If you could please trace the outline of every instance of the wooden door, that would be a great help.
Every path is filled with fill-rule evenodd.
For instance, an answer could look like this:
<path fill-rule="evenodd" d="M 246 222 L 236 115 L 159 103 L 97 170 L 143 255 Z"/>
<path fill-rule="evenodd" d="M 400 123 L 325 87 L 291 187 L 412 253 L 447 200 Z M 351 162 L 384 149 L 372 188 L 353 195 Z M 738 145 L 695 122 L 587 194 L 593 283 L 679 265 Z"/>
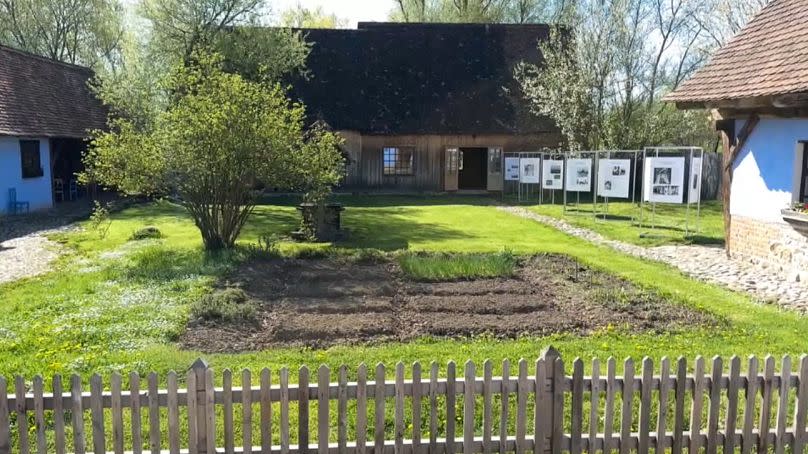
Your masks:
<path fill-rule="evenodd" d="M 459 153 L 459 148 L 445 148 L 444 171 L 444 191 L 458 191 L 458 185 Z"/>

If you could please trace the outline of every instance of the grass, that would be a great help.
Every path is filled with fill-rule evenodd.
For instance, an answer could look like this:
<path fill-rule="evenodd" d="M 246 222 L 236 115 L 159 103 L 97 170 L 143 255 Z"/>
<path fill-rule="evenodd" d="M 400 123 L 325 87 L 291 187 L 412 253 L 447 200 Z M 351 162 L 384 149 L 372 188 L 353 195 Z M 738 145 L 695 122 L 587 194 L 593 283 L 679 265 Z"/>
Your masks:
<path fill-rule="evenodd" d="M 654 210 L 649 203 L 642 209 L 636 204 L 629 202 L 610 202 L 607 209 L 602 203 L 597 206 L 597 219 L 594 215 L 593 204 L 583 203 L 578 206 L 570 205 L 566 213 L 561 205 L 540 205 L 529 207 L 534 212 L 564 220 L 575 226 L 591 229 L 608 238 L 642 246 L 657 246 L 671 244 L 706 244 L 723 245 L 724 241 L 723 212 L 721 203 L 716 201 L 707 201 L 702 204 L 699 217 L 695 205 L 691 207 L 688 214 L 686 205 L 657 204 Z M 688 217 L 687 232 L 685 222 Z"/>
<path fill-rule="evenodd" d="M 508 277 L 513 275 L 517 264 L 516 258 L 509 250 L 494 254 L 426 254 L 409 253 L 399 256 L 398 262 L 403 272 L 413 279 L 421 281 L 444 281 L 480 278 Z"/>
<path fill-rule="evenodd" d="M 585 264 L 627 279 L 644 288 L 661 292 L 681 304 L 709 312 L 727 321 L 719 326 L 683 330 L 658 335 L 627 330 L 617 325 L 585 336 L 563 334 L 502 340 L 488 336 L 458 339 L 426 338 L 406 343 L 340 345 L 326 349 L 282 348 L 239 354 L 206 354 L 182 350 L 174 343 L 187 321 L 191 304 L 212 289 L 213 283 L 246 256 L 243 248 L 226 254 L 208 255 L 202 251 L 199 233 L 181 208 L 165 202 L 139 206 L 114 214 L 108 234 L 102 240 L 94 230 L 56 235 L 72 252 L 60 259 L 52 273 L 0 286 L 0 374 L 7 376 L 19 373 L 29 377 L 35 374 L 80 373 L 86 378 L 92 371 L 106 374 L 114 370 L 138 372 L 184 370 L 198 357 L 203 356 L 217 369 L 297 367 L 301 365 L 376 363 L 464 360 L 535 358 L 549 343 L 557 347 L 565 358 L 662 356 L 798 354 L 808 350 L 808 319 L 773 307 L 755 304 L 746 296 L 687 278 L 671 267 L 626 256 L 570 236 L 549 227 L 496 210 L 486 198 L 459 198 L 355 197 L 341 199 L 348 206 L 343 221 L 351 233 L 349 241 L 339 245 L 283 243 L 277 245 L 282 255 L 336 253 L 363 255 L 362 248 L 468 254 L 497 253 L 507 249 L 517 255 L 562 252 Z M 239 242 L 243 246 L 267 235 L 288 233 L 298 225 L 298 215 L 290 200 L 274 199 L 258 208 Z M 159 240 L 127 241 L 132 233 L 145 226 L 154 226 L 164 234 Z"/>

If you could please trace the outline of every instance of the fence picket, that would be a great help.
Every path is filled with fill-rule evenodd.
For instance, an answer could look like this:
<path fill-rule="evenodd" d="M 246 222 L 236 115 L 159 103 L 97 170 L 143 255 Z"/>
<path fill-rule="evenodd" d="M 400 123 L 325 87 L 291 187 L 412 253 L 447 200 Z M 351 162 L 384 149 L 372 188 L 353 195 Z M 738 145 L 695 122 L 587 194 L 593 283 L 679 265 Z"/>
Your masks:
<path fill-rule="evenodd" d="M 347 374 L 347 367 L 343 365 L 339 368 L 338 377 L 338 385 L 337 432 L 339 454 L 346 454 L 347 450 L 347 420 L 348 390 L 347 385 L 348 381 Z"/>
<path fill-rule="evenodd" d="M 623 386 L 621 392 L 621 399 L 622 403 L 621 414 L 620 443 L 619 450 L 620 454 L 628 454 L 630 451 L 631 431 L 633 407 L 634 362 L 631 358 L 625 360 L 624 365 L 624 371 Z"/>
<path fill-rule="evenodd" d="M 702 411 L 704 390 L 705 386 L 704 373 L 705 369 L 703 357 L 699 356 L 695 360 L 694 381 L 694 386 L 692 396 L 692 401 L 690 427 L 690 443 L 689 452 L 694 453 L 698 452 L 702 443 L 701 431 Z"/>
<path fill-rule="evenodd" d="M 421 442 L 421 420 L 422 398 L 421 365 L 416 361 L 412 366 L 412 449 L 414 453 L 420 452 Z"/>
<path fill-rule="evenodd" d="M 321 365 L 318 371 L 318 389 L 317 394 L 318 416 L 318 450 L 319 454 L 328 454 L 329 442 L 330 401 L 329 400 L 330 369 L 325 365 Z"/>
<path fill-rule="evenodd" d="M 492 369 L 492 363 L 490 359 L 486 359 L 483 364 L 483 444 L 483 454 L 491 454 L 491 445 L 493 425 L 492 404 L 492 378 L 493 374 Z"/>
<path fill-rule="evenodd" d="M 140 394 L 140 376 L 136 373 L 132 372 L 129 377 L 130 387 L 130 396 L 139 396 L 135 399 L 130 399 L 131 432 L 132 438 L 132 444 L 133 454 L 141 454 L 142 450 L 141 413 L 141 403 L 139 398 Z M 196 432 L 189 429 L 189 433 L 191 437 L 192 454 L 196 454 Z M 195 411 L 193 417 L 194 424 L 189 423 L 189 427 L 197 428 Z M 194 374 L 193 369 L 188 374 Z"/>
<path fill-rule="evenodd" d="M 309 370 L 305 365 L 299 368 L 298 389 L 298 448 L 300 453 L 307 453 L 309 446 L 309 394 L 308 390 L 309 386 Z"/>
<path fill-rule="evenodd" d="M 639 432 L 638 439 L 638 454 L 649 454 L 649 441 L 651 417 L 651 388 L 654 370 L 653 366 L 653 362 L 650 358 L 645 357 L 642 362 L 642 372 L 640 402 Z"/>
<path fill-rule="evenodd" d="M 11 440 L 8 402 L 7 389 L 8 384 L 5 378 L 0 376 L 0 452 L 5 453 L 11 453 Z"/>
<path fill-rule="evenodd" d="M 82 385 L 80 376 L 73 374 L 71 378 L 72 419 L 74 450 L 74 454 L 85 454 L 84 424 L 82 398 Z M 20 438 L 20 453 L 24 454 L 22 443 L 23 438 Z M 18 391 L 17 395 L 21 395 Z"/>
<path fill-rule="evenodd" d="M 91 388 L 91 401 L 90 403 L 92 427 L 93 449 L 96 454 L 104 454 L 106 451 L 105 446 L 104 417 L 102 399 L 103 384 L 101 378 L 98 374 L 94 374 L 91 378 L 90 384 Z"/>
<path fill-rule="evenodd" d="M 430 385 L 429 389 L 430 413 L 430 437 L 429 454 L 437 454 L 437 446 L 438 418 L 437 414 L 438 408 L 438 376 L 439 370 L 437 362 L 432 362 L 430 368 Z"/>
<path fill-rule="evenodd" d="M 788 409 L 789 405 L 789 396 L 791 372 L 791 361 L 790 357 L 786 355 L 782 359 L 777 417 L 776 422 L 775 454 L 783 454 L 786 446 L 785 439 Z"/>
<path fill-rule="evenodd" d="M 451 454 L 455 453 L 455 444 L 456 404 L 456 363 L 450 360 L 447 365 L 446 394 L 446 453 Z"/>
<path fill-rule="evenodd" d="M 251 454 L 253 449 L 252 424 L 252 377 L 249 369 L 243 369 L 241 378 L 242 394 L 242 445 L 244 454 Z"/>
<path fill-rule="evenodd" d="M 806 429 L 806 415 L 808 412 L 808 355 L 802 355 L 800 358 L 800 366 L 798 380 L 797 400 L 795 406 L 795 411 L 794 422 L 792 430 L 794 435 L 794 443 L 792 452 L 797 453 L 802 453 L 805 445 Z"/>
<path fill-rule="evenodd" d="M 356 450 L 358 454 L 364 454 L 366 450 L 367 426 L 367 366 L 363 363 L 358 367 L 357 378 L 357 402 L 356 406 L 357 410 L 356 431 Z"/>
<path fill-rule="evenodd" d="M 721 400 L 721 379 L 723 375 L 723 361 L 718 355 L 713 358 L 711 381 L 709 392 L 708 422 L 707 429 L 707 454 L 716 454 L 719 443 L 718 434 L 719 412 Z"/>
<path fill-rule="evenodd" d="M 588 452 L 591 454 L 597 450 L 597 445 L 599 429 L 599 413 L 600 383 L 600 362 L 596 357 L 592 362 L 592 367 L 590 393 L 589 431 Z"/>
<path fill-rule="evenodd" d="M 668 447 L 667 438 L 667 427 L 668 407 L 670 387 L 670 361 L 668 357 L 663 357 L 660 363 L 660 384 L 658 396 L 659 407 L 657 421 L 657 440 L 655 450 L 655 454 L 663 454 Z"/>
<path fill-rule="evenodd" d="M 261 450 L 262 454 L 271 454 L 272 442 L 272 411 L 271 388 L 271 371 L 267 368 L 262 368 L 260 376 L 260 418 Z"/>
<path fill-rule="evenodd" d="M 385 397 L 384 386 L 386 374 L 385 373 L 385 367 L 382 363 L 378 363 L 375 372 L 374 399 L 374 405 L 375 409 L 374 416 L 374 454 L 383 452 L 385 439 Z"/>
<path fill-rule="evenodd" d="M 168 424 L 168 441 L 170 454 L 179 454 L 180 450 L 179 414 L 178 393 L 178 382 L 176 372 L 170 371 L 167 376 L 167 402 Z"/>
<path fill-rule="evenodd" d="M 207 453 L 211 454 L 216 452 L 216 440 L 215 401 L 215 390 L 214 385 L 213 370 L 205 365 L 204 371 L 204 379 L 205 429 L 206 433 L 205 437 Z"/>
<path fill-rule="evenodd" d="M 124 450 L 123 425 L 123 412 L 121 400 L 122 386 L 122 377 L 116 372 L 111 375 L 110 383 L 111 393 L 111 413 L 112 425 L 113 447 L 115 454 L 123 454 Z"/>
<path fill-rule="evenodd" d="M 234 430 L 234 417 L 233 408 L 232 385 L 232 372 L 229 368 L 222 371 L 222 401 L 223 423 L 223 430 L 225 454 L 231 454 L 235 451 Z"/>
<path fill-rule="evenodd" d="M 289 402 L 290 401 L 289 390 L 289 369 L 284 367 L 280 371 L 279 379 L 280 393 L 280 433 L 281 453 L 285 454 L 289 453 L 290 443 Z"/>
<path fill-rule="evenodd" d="M 475 421 L 475 406 L 476 402 L 474 390 L 476 379 L 475 364 L 470 360 L 465 363 L 464 403 L 464 409 L 463 416 L 464 420 L 463 433 L 463 450 L 464 454 L 471 454 L 474 452 L 473 448 Z"/>
<path fill-rule="evenodd" d="M 527 363 L 525 359 L 520 359 L 518 366 L 517 389 L 517 401 L 516 424 L 516 453 L 521 454 L 525 452 L 527 419 L 526 416 L 527 398 L 529 390 L 527 383 Z"/>
<path fill-rule="evenodd" d="M 550 434 L 546 422 L 551 419 L 552 405 L 550 400 L 551 394 L 548 389 L 547 376 L 547 365 L 544 359 L 540 358 L 535 362 L 535 385 L 534 396 L 535 400 L 534 417 L 534 454 L 544 454 L 548 446 L 548 439 Z"/>
<path fill-rule="evenodd" d="M 614 404 L 617 384 L 615 375 L 616 361 L 612 356 L 607 360 L 607 382 L 606 391 L 604 431 L 604 445 L 603 450 L 604 454 L 610 454 L 614 446 L 613 438 L 614 428 Z"/>
<path fill-rule="evenodd" d="M 742 432 L 741 449 L 742 454 L 751 454 L 756 445 L 753 432 L 758 384 L 758 361 L 756 357 L 752 356 L 749 360 L 747 379 L 747 383 L 745 393 L 745 399 L 744 420 Z"/>
<path fill-rule="evenodd" d="M 64 416 L 63 390 L 62 379 L 60 375 L 56 373 L 52 380 L 53 402 L 54 426 L 54 446 L 56 454 L 65 454 L 66 450 L 65 425 Z M 7 402 L 5 409 L 0 405 L 0 440 L 2 440 L 2 431 L 7 429 L 7 423 L 4 425 L 2 417 L 7 417 Z M 5 379 L 0 382 L 0 388 L 5 396 L 6 386 Z M 3 449 L 2 441 L 0 441 L 0 452 L 8 452 Z"/>
<path fill-rule="evenodd" d="M 148 396 L 149 418 L 149 431 L 150 445 L 152 454 L 160 454 L 161 448 L 160 410 L 159 404 L 158 381 L 157 373 L 152 372 L 148 376 Z"/>
<path fill-rule="evenodd" d="M 769 354 L 765 359 L 763 384 L 762 393 L 762 405 L 760 413 L 759 438 L 758 443 L 758 452 L 768 452 L 770 441 L 770 427 L 771 411 L 774 376 L 774 371 L 775 367 L 774 358 Z"/>
<path fill-rule="evenodd" d="M 552 368 L 552 404 L 553 408 L 551 444 L 551 449 L 553 454 L 560 454 L 562 450 L 562 444 L 564 432 L 563 422 L 564 408 L 564 392 L 563 385 L 565 380 L 565 376 L 563 362 L 558 352 L 554 348 L 549 348 L 544 354 L 545 359 L 549 361 Z"/>
<path fill-rule="evenodd" d="M 44 383 L 41 375 L 36 375 L 33 380 L 33 390 L 34 404 L 35 422 L 36 438 L 37 452 L 40 454 L 45 454 L 47 451 L 47 447 L 45 433 L 44 391 Z"/>
<path fill-rule="evenodd" d="M 738 390 L 740 374 L 740 358 L 736 356 L 732 356 L 730 360 L 730 373 L 728 381 L 727 394 L 727 410 L 724 428 L 725 430 L 725 435 L 723 453 L 731 453 L 735 451 L 735 446 L 736 424 L 738 413 Z"/>
<path fill-rule="evenodd" d="M 507 440 L 509 413 L 510 404 L 509 406 L 510 366 L 510 361 L 506 359 L 507 360 L 503 360 L 502 368 L 501 387 L 501 400 L 499 432 L 499 450 L 500 454 L 505 454 L 507 451 Z M 550 418 L 551 414 L 548 414 L 548 421 Z"/>
<path fill-rule="evenodd" d="M 570 450 L 571 454 L 579 454 L 582 452 L 581 439 L 583 419 L 583 380 L 584 366 L 583 362 L 580 358 L 576 358 L 573 363 L 572 389 L 571 404 L 571 430 L 570 437 L 571 441 Z"/>
<path fill-rule="evenodd" d="M 405 425 L 404 416 L 404 365 L 402 362 L 398 362 L 395 371 L 395 386 L 394 419 L 394 435 L 395 443 L 394 448 L 396 454 L 403 454 L 404 444 L 404 429 Z"/>
<path fill-rule="evenodd" d="M 199 451 L 197 443 L 198 439 L 198 424 L 197 415 L 198 411 L 197 404 L 197 374 L 193 367 L 188 370 L 186 375 L 187 385 L 187 412 L 188 424 L 189 446 L 189 454 L 198 454 Z"/>
<path fill-rule="evenodd" d="M 682 454 L 684 442 L 683 436 L 685 421 L 684 419 L 685 407 L 686 381 L 687 367 L 686 359 L 680 356 L 677 361 L 677 369 L 675 385 L 675 402 L 674 427 L 672 443 L 672 454 Z"/>
<path fill-rule="evenodd" d="M 26 389 L 24 379 L 22 376 L 15 376 L 15 404 L 17 417 L 18 441 L 20 454 L 29 454 L 28 422 L 26 404 L 26 400 L 24 397 L 26 394 Z M 22 398 L 16 398 L 16 396 L 22 396 Z"/>

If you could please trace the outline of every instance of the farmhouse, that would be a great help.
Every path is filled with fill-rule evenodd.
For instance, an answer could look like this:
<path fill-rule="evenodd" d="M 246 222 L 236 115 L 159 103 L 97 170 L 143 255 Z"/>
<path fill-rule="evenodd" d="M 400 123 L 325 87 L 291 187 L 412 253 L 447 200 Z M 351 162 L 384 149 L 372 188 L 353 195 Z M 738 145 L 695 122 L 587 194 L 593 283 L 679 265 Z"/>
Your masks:
<path fill-rule="evenodd" d="M 93 73 L 89 69 L 56 61 L 6 47 L 0 45 L 0 213 L 15 213 L 49 208 L 56 202 L 77 198 L 81 194 L 74 175 L 81 167 L 81 156 L 89 130 L 105 127 L 106 113 L 100 102 L 91 93 L 87 84 Z"/>
<path fill-rule="evenodd" d="M 413 191 L 503 190 L 502 157 L 504 152 L 538 150 L 543 147 L 557 147 L 561 139 L 554 122 L 531 114 L 514 78 L 514 67 L 521 61 L 540 62 L 538 44 L 549 37 L 549 27 L 545 25 L 360 23 L 355 30 L 302 30 L 312 48 L 307 64 L 310 76 L 293 82 L 293 97 L 304 101 L 312 119 L 323 120 L 346 139 L 345 151 L 350 159 L 343 187 L 355 190 Z"/>
<path fill-rule="evenodd" d="M 724 168 L 724 211 L 728 253 L 778 266 L 792 278 L 808 278 L 808 218 L 794 205 L 808 202 L 808 45 L 808 30 L 804 27 L 808 16 L 808 2 L 801 0 L 773 0 L 727 44 L 715 53 L 710 62 L 665 99 L 682 108 L 711 108 L 723 138 Z"/>

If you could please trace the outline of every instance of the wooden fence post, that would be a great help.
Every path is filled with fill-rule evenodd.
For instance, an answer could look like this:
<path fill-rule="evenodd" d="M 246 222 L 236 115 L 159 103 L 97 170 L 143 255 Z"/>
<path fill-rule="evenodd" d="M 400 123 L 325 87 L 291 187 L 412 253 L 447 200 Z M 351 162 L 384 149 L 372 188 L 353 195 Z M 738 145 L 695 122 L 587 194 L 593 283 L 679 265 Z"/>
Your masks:
<path fill-rule="evenodd" d="M 208 419 L 208 412 L 213 410 L 213 408 L 208 408 L 207 372 L 209 368 L 208 363 L 199 357 L 191 366 L 191 370 L 195 378 L 195 389 L 189 389 L 188 392 L 194 392 L 196 409 L 195 414 L 195 418 L 190 418 L 189 423 L 195 423 L 195 430 L 190 430 L 190 433 L 195 434 L 196 450 L 197 454 L 213 454 L 208 451 L 208 437 L 209 431 L 207 427 Z M 212 440 L 214 444 L 216 440 Z"/>
<path fill-rule="evenodd" d="M 546 373 L 546 379 L 550 386 L 545 388 L 546 398 L 541 401 L 545 403 L 545 407 L 541 412 L 543 419 L 542 424 L 546 424 L 547 429 L 543 432 L 549 434 L 549 449 L 551 453 L 560 453 L 562 448 L 563 432 L 563 401 L 564 395 L 563 391 L 564 373 L 560 352 L 552 346 L 548 346 L 542 353 L 541 358 L 545 361 Z"/>

